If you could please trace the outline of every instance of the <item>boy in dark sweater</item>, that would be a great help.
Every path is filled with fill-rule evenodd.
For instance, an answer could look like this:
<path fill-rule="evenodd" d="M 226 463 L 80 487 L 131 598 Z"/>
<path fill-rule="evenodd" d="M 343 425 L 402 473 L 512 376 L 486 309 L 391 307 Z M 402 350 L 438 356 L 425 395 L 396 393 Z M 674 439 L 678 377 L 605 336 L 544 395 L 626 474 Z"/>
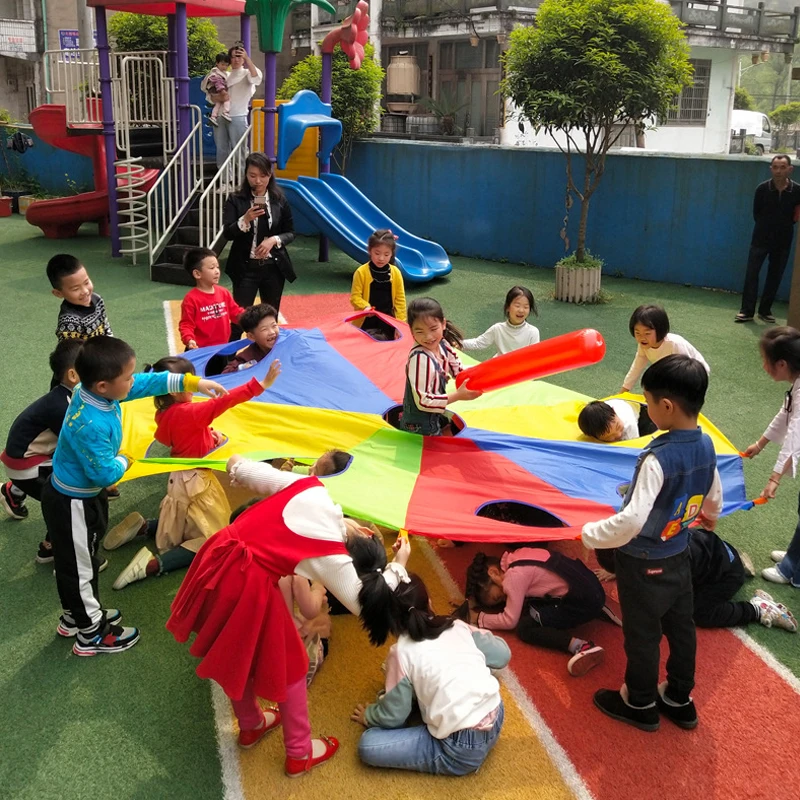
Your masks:
<path fill-rule="evenodd" d="M 251 344 L 236 353 L 225 368 L 223 374 L 230 373 L 254 366 L 269 354 L 277 341 L 279 333 L 278 313 L 272 305 L 262 303 L 247 308 L 241 315 L 238 323 L 245 333 Z"/>
<path fill-rule="evenodd" d="M 47 265 L 47 275 L 52 287 L 53 295 L 62 299 L 56 331 L 57 338 L 86 340 L 95 336 L 114 336 L 108 320 L 103 300 L 94 290 L 86 269 L 76 257 L 66 254 L 59 254 L 52 257 Z"/>
<path fill-rule="evenodd" d="M 40 502 L 42 489 L 52 471 L 52 458 L 74 387 L 79 381 L 74 365 L 77 354 L 83 343 L 78 340 L 62 340 L 50 356 L 49 363 L 53 374 L 55 386 L 51 391 L 31 404 L 15 419 L 9 431 L 5 448 L 0 455 L 0 460 L 4 464 L 9 480 L 0 487 L 0 503 L 8 516 L 17 520 L 27 519 L 29 511 L 25 502 L 28 495 Z M 41 544 L 35 561 L 48 564 L 53 558 L 48 534 Z"/>
<path fill-rule="evenodd" d="M 696 645 L 688 526 L 696 519 L 712 530 L 722 507 L 722 491 L 712 440 L 696 425 L 709 382 L 704 365 L 688 356 L 671 354 L 650 366 L 641 379 L 652 423 L 665 433 L 655 438 L 641 453 L 621 511 L 607 519 L 585 525 L 581 536 L 585 545 L 592 549 L 617 548 L 614 557 L 623 622 L 624 643 L 627 660 L 625 681 L 620 690 L 600 689 L 594 696 L 594 704 L 608 716 L 649 732 L 659 729 L 659 712 L 683 729 L 695 728 L 698 720 L 691 694 L 694 684 Z M 663 633 L 669 643 L 666 683 L 659 684 L 660 640 Z"/>

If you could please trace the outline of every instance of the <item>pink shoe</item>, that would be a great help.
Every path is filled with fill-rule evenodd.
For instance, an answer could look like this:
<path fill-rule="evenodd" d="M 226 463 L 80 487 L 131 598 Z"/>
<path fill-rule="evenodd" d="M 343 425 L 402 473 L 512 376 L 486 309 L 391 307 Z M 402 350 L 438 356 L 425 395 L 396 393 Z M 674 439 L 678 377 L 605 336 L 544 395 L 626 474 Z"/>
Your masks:
<path fill-rule="evenodd" d="M 321 736 L 317 739 L 312 740 L 312 754 L 313 752 L 313 741 L 321 741 L 325 746 L 325 751 L 319 756 L 315 757 L 311 754 L 303 758 L 298 758 L 287 756 L 285 763 L 285 774 L 289 777 L 297 777 L 306 773 L 316 766 L 328 760 L 334 756 L 338 750 L 340 745 L 339 741 L 335 737 Z"/>
<path fill-rule="evenodd" d="M 281 725 L 281 717 L 280 712 L 276 709 L 269 709 L 264 712 L 264 718 L 261 725 L 257 728 L 245 730 L 240 730 L 238 737 L 238 745 L 243 749 L 249 749 L 256 745 L 267 733 Z M 268 714 L 274 715 L 272 721 L 268 721 Z"/>

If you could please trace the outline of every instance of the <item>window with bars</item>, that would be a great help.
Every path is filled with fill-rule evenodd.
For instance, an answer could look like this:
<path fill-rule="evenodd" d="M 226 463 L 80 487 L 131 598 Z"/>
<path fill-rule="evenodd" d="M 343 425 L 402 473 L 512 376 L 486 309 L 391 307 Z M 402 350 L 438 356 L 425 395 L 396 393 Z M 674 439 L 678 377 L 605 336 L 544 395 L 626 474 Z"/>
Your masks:
<path fill-rule="evenodd" d="M 711 67 L 711 60 L 699 59 L 689 59 L 694 71 L 693 84 L 683 89 L 680 94 L 676 96 L 673 106 L 663 124 L 672 125 L 687 125 L 704 126 L 706 122 L 708 103 Z"/>

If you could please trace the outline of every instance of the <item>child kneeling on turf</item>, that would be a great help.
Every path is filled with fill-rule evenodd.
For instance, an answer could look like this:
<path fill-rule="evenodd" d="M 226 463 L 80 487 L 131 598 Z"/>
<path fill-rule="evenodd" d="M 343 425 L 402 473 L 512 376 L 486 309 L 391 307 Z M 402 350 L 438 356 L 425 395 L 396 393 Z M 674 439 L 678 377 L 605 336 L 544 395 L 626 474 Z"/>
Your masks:
<path fill-rule="evenodd" d="M 570 632 L 573 628 L 604 615 L 606 597 L 599 580 L 581 561 L 542 548 L 525 547 L 503 554 L 502 559 L 477 553 L 467 571 L 465 596 L 470 605 L 470 621 L 479 627 L 494 630 L 515 630 L 523 642 L 562 651 L 571 655 L 567 667 L 570 675 L 579 676 L 603 661 L 605 651 L 593 642 L 576 637 Z M 495 613 L 476 610 L 473 606 L 494 608 L 504 602 L 505 609 Z M 605 612 L 612 621 L 619 622 L 609 609 Z"/>
<path fill-rule="evenodd" d="M 136 359 L 133 349 L 120 339 L 103 336 L 90 339 L 84 343 L 75 361 L 75 368 L 81 381 L 73 393 L 53 457 L 53 472 L 42 492 L 42 511 L 52 543 L 57 587 L 63 610 L 57 630 L 61 636 L 76 637 L 73 653 L 83 656 L 124 651 L 136 644 L 140 635 L 137 627 L 120 627 L 121 612 L 100 606 L 97 581 L 100 562 L 97 556 L 98 543 L 105 536 L 108 520 L 108 501 L 105 487 L 116 483 L 131 465 L 132 458 L 120 452 L 122 433 L 120 402 L 171 392 L 200 391 L 206 394 L 224 394 L 226 390 L 217 383 L 190 375 L 168 373 L 134 374 Z"/>
<path fill-rule="evenodd" d="M 703 405 L 709 379 L 704 365 L 689 356 L 671 355 L 654 363 L 643 375 L 642 384 L 651 420 L 665 433 L 655 438 L 641 453 L 621 511 L 610 518 L 583 525 L 582 540 L 588 548 L 616 548 L 615 560 L 627 663 L 624 683 L 619 691 L 600 689 L 594 696 L 594 704 L 606 715 L 649 732 L 659 728 L 659 711 L 682 728 L 691 729 L 697 726 L 697 713 L 690 694 L 694 686 L 696 635 L 693 614 L 692 575 L 688 545 L 688 527 L 696 518 L 713 528 L 722 506 L 722 492 L 712 440 L 697 426 L 697 418 Z M 669 642 L 666 683 L 658 685 L 661 633 Z"/>
<path fill-rule="evenodd" d="M 376 703 L 356 706 L 351 718 L 369 729 L 360 738 L 359 757 L 370 766 L 403 769 L 435 774 L 464 775 L 477 771 L 496 742 L 503 724 L 504 711 L 497 680 L 489 670 L 505 667 L 510 659 L 510 650 L 503 640 L 451 617 L 439 616 L 433 611 L 426 586 L 418 576 L 411 574 L 394 589 L 389 606 L 369 608 L 365 597 L 362 620 L 373 644 L 382 645 L 390 632 L 399 638 L 390 650 L 386 664 L 386 691 Z M 416 699 L 424 725 L 401 728 L 411 712 Z"/>

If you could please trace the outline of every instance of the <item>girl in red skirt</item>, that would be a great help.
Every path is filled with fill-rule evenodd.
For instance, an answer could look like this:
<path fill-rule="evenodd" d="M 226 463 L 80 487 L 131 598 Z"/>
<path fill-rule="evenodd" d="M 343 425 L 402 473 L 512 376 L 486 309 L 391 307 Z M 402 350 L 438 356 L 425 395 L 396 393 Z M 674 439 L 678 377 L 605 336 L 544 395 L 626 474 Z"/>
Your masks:
<path fill-rule="evenodd" d="M 189 652 L 203 659 L 197 669 L 198 677 L 216 680 L 230 699 L 240 726 L 239 745 L 250 748 L 268 732 L 283 723 L 287 775 L 294 777 L 333 757 L 340 744 L 334 737 L 311 738 L 306 692 L 307 654 L 277 584 L 282 576 L 296 574 L 322 583 L 352 612 L 366 618 L 380 609 L 361 608 L 362 584 L 371 589 L 369 597 L 388 605 L 411 552 L 406 539 L 402 539 L 395 561 L 387 566 L 384 545 L 352 528 L 349 536 L 340 507 L 333 503 L 320 479 L 277 470 L 266 464 L 234 456 L 227 463 L 232 482 L 267 497 L 242 512 L 233 523 L 208 540 L 199 551 L 174 601 L 167 627 L 180 642 L 197 633 Z M 278 702 L 279 711 L 261 711 L 258 696 Z"/>

